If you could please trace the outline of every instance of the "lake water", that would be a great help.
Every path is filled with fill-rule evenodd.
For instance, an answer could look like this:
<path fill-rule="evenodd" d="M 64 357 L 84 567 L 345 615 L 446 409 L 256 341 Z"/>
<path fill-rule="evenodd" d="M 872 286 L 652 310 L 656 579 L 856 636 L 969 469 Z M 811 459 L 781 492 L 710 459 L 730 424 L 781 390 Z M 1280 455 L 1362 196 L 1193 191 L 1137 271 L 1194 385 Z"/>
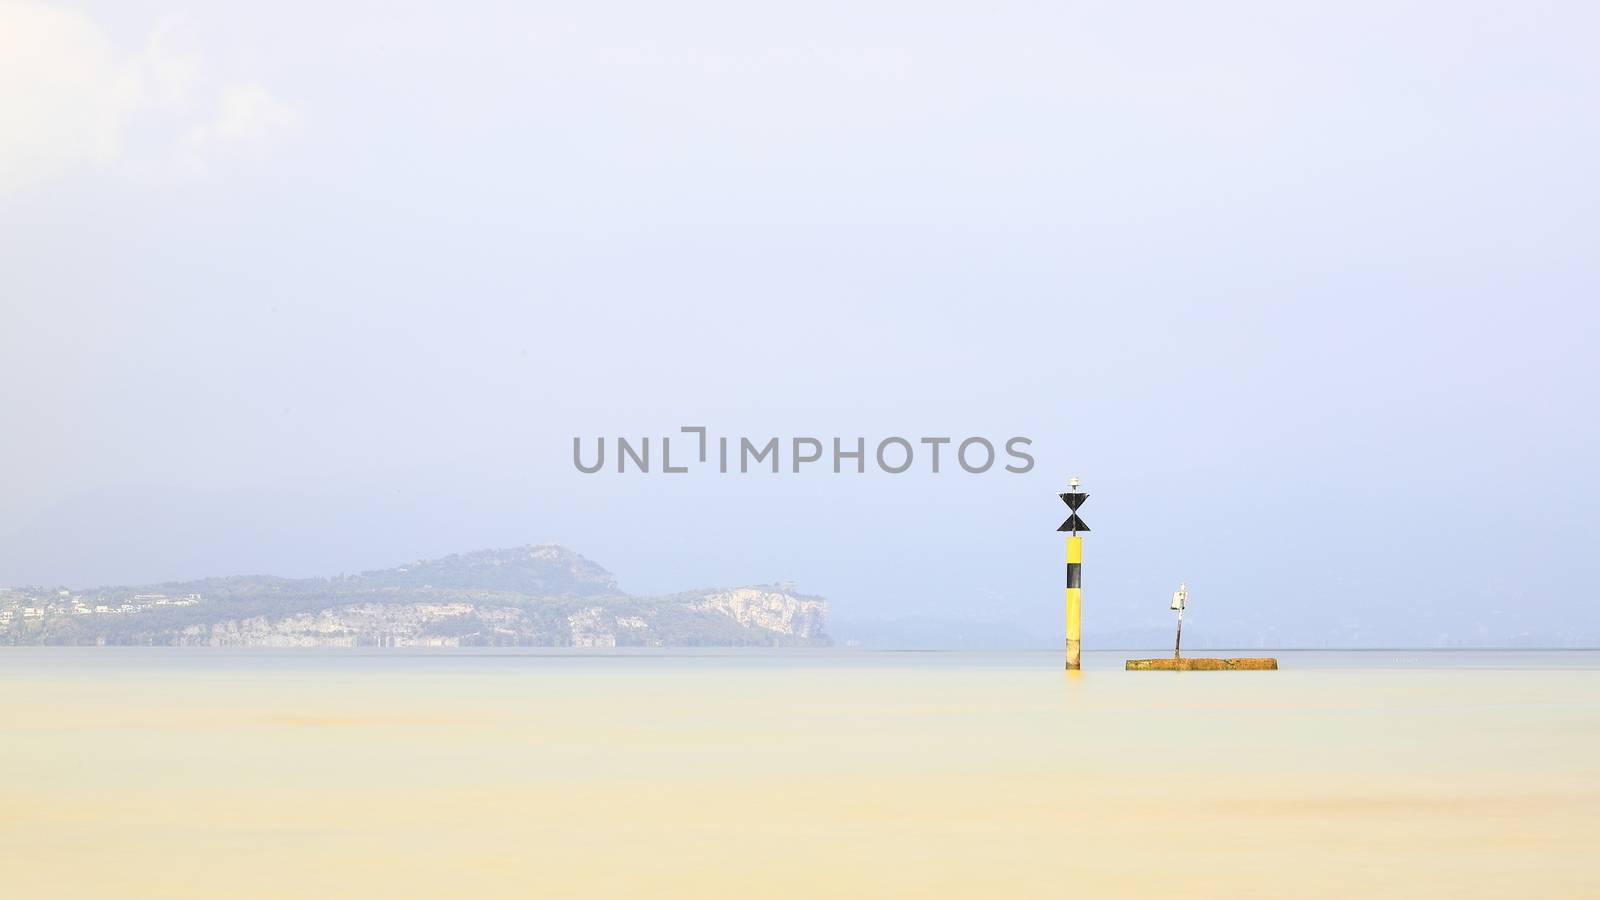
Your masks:
<path fill-rule="evenodd" d="M 0 896 L 17 898 L 498 897 L 863 897 L 1282 896 L 1600 897 L 1600 652 L 1279 652 L 1280 672 L 1120 672 L 1125 653 L 1087 653 L 1085 672 L 1068 676 L 1054 653 L 209 651 L 204 649 L 0 648 Z"/>

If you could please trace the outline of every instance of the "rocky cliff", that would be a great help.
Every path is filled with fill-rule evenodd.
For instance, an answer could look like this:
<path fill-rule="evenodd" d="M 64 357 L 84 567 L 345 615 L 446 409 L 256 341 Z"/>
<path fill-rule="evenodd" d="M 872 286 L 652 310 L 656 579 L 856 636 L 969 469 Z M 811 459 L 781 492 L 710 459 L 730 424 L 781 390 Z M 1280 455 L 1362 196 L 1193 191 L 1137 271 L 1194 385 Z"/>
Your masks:
<path fill-rule="evenodd" d="M 825 625 L 827 610 L 825 601 L 819 598 L 802 597 L 778 588 L 745 587 L 711 592 L 689 602 L 692 609 L 725 615 L 745 626 L 805 638 L 820 636 Z"/>

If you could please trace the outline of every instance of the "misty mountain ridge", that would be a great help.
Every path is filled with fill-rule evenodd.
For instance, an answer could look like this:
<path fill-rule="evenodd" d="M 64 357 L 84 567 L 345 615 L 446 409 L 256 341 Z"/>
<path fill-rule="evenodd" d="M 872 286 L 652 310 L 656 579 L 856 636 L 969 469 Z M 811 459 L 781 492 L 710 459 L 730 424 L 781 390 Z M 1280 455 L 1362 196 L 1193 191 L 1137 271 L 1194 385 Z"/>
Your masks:
<path fill-rule="evenodd" d="M 387 569 L 368 571 L 345 579 L 377 589 L 394 588 L 447 588 L 503 591 L 534 596 L 584 596 L 620 593 L 616 579 L 609 571 L 579 554 L 561 546 L 547 544 L 477 551 L 418 561 Z"/>
<path fill-rule="evenodd" d="M 139 586 L 111 586 L 76 592 L 62 588 L 0 589 L 0 644 L 139 644 L 235 646 L 825 646 L 826 600 L 796 593 L 790 585 L 757 585 L 690 591 L 659 597 L 638 597 L 622 592 L 610 571 L 566 547 L 546 544 L 460 553 L 357 574 L 296 579 L 261 575 L 219 577 Z"/>
<path fill-rule="evenodd" d="M 103 595 L 156 590 L 182 593 L 211 591 L 231 594 L 251 585 L 268 590 L 323 587 L 332 590 L 448 589 L 499 591 L 537 597 L 593 596 L 620 593 L 616 579 L 609 571 L 580 554 L 559 545 L 543 544 L 458 553 L 432 559 L 421 559 L 388 568 L 339 575 L 296 578 L 261 574 L 225 576 L 128 586 L 104 586 L 84 592 Z"/>

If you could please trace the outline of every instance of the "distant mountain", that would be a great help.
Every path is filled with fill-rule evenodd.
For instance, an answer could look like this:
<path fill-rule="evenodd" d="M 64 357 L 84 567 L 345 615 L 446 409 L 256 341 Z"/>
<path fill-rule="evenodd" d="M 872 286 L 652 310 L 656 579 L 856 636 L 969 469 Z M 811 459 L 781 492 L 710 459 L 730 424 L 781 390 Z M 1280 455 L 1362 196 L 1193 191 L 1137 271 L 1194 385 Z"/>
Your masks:
<path fill-rule="evenodd" d="M 354 578 L 355 582 L 369 588 L 428 588 L 502 591 L 541 597 L 586 596 L 619 593 L 615 577 L 599 565 L 576 553 L 556 545 L 540 545 L 496 550 L 485 550 L 414 562 L 394 568 L 365 572 Z"/>
<path fill-rule="evenodd" d="M 745 586 L 686 592 L 663 597 L 639 597 L 623 593 L 608 570 L 578 554 L 553 544 L 463 553 L 350 576 L 298 579 L 269 576 L 238 576 L 130 587 L 105 587 L 77 592 L 67 589 L 0 589 L 0 643 L 244 646 L 827 646 L 825 599 L 795 593 L 789 585 Z"/>

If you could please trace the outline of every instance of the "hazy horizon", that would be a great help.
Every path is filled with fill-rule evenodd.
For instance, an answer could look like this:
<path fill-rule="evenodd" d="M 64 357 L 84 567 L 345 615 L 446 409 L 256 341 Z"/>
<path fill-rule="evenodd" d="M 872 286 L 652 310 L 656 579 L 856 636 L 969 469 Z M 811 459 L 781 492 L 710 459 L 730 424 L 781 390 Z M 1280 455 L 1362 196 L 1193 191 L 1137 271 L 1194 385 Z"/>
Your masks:
<path fill-rule="evenodd" d="M 1600 11 L 1586 4 L 1227 4 L 1203 7 L 1002 4 L 980 19 L 914 4 L 823 4 L 785 11 L 711 2 L 668 8 L 405 4 L 379 13 L 351 4 L 25 3 L 0 3 L 0 361 L 11 389 L 0 395 L 0 584 L 128 585 L 236 574 L 329 575 L 490 547 L 556 542 L 602 564 L 632 593 L 787 580 L 828 599 L 840 621 L 927 617 L 1058 634 L 1063 576 L 1057 493 L 1074 474 L 1085 481 L 1085 637 L 1169 626 L 1167 596 L 1186 580 L 1198 629 L 1338 636 L 1375 644 L 1426 644 L 1441 634 L 1600 642 L 1595 479 L 1598 306 L 1600 60 L 1588 48 Z M 572 437 L 674 435 L 685 425 L 731 435 L 1031 437 L 1031 473 L 583 475 L 571 463 Z"/>

